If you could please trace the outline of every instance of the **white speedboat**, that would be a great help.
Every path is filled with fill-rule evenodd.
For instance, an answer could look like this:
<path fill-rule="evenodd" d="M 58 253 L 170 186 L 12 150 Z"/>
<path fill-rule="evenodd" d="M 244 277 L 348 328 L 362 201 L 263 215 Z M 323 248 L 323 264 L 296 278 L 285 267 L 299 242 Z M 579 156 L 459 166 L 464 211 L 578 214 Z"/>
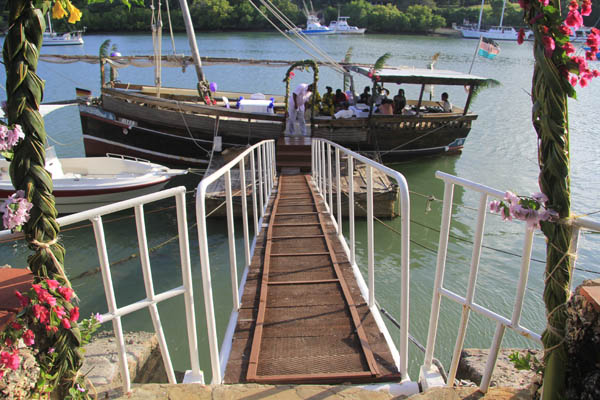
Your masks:
<path fill-rule="evenodd" d="M 322 25 L 316 15 L 309 14 L 307 18 L 307 25 L 305 29 L 300 29 L 300 33 L 307 35 L 325 35 L 334 34 L 335 32 L 328 27 Z"/>
<path fill-rule="evenodd" d="M 482 36 L 493 40 L 511 40 L 518 41 L 518 30 L 511 26 L 503 26 L 503 17 L 505 8 L 506 0 L 504 0 L 499 26 L 493 26 L 487 29 L 483 29 L 481 26 L 483 13 L 483 9 L 485 0 L 482 0 L 478 22 L 477 24 L 463 23 L 463 25 L 457 26 L 453 24 L 453 29 L 460 31 L 463 37 L 477 39 L 481 38 Z M 533 33 L 531 30 L 525 30 L 524 40 L 527 40 Z"/>
<path fill-rule="evenodd" d="M 43 39 L 42 46 L 53 46 L 76 45 L 83 45 L 84 43 L 82 36 L 83 31 L 74 31 L 66 33 L 61 34 L 57 34 L 56 32 L 47 31 L 43 33 Z"/>
<path fill-rule="evenodd" d="M 78 212 L 151 193 L 161 190 L 173 176 L 185 174 L 188 170 L 172 169 L 140 159 L 133 159 L 115 155 L 108 155 L 104 157 L 76 158 L 56 158 L 52 149 L 47 152 L 46 169 L 51 173 L 54 188 L 53 192 L 58 212 L 62 214 Z M 4 200 L 15 192 L 8 173 L 9 162 L 0 159 L 0 199 Z"/>
<path fill-rule="evenodd" d="M 336 34 L 364 34 L 367 28 L 357 28 L 359 27 L 349 25 L 348 22 L 349 17 L 341 16 L 343 17 L 338 17 L 337 21 L 331 21 L 328 27 L 331 30 Z"/>

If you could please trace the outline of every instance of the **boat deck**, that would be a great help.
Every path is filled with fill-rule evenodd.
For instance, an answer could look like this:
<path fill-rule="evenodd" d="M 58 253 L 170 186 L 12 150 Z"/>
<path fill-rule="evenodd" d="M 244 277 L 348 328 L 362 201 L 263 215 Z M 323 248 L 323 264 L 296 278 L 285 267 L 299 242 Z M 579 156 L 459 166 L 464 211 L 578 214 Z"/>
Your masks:
<path fill-rule="evenodd" d="M 259 237 L 244 290 L 231 352 L 225 374 L 225 383 L 257 382 L 262 383 L 359 383 L 382 381 L 399 381 L 401 377 L 385 339 L 361 294 L 352 270 L 319 195 L 314 191 L 307 175 L 282 175 L 269 215 L 264 216 L 268 226 Z"/>

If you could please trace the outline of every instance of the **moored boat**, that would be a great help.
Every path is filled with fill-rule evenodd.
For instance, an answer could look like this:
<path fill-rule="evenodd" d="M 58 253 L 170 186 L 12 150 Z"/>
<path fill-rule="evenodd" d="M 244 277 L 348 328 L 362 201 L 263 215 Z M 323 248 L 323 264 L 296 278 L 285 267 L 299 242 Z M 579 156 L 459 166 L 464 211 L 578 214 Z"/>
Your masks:
<path fill-rule="evenodd" d="M 495 40 L 511 40 L 516 41 L 518 40 L 519 32 L 514 27 L 508 26 L 503 26 L 503 19 L 506 1 L 504 0 L 499 24 L 498 26 L 494 26 L 487 28 L 482 28 L 482 23 L 483 9 L 485 0 L 482 0 L 478 22 L 477 24 L 473 24 L 467 22 L 462 25 L 457 26 L 453 24 L 453 28 L 461 32 L 463 38 L 467 38 L 478 39 L 484 37 Z M 527 40 L 532 34 L 531 30 L 524 30 L 524 39 Z"/>
<path fill-rule="evenodd" d="M 331 30 L 336 34 L 364 34 L 367 28 L 357 28 L 359 27 L 349 25 L 348 22 L 349 17 L 345 16 L 341 16 L 335 21 L 331 21 L 328 27 Z"/>
<path fill-rule="evenodd" d="M 102 157 L 80 158 L 63 158 L 59 159 L 53 156 L 53 151 L 47 151 L 46 168 L 51 174 L 54 188 L 53 193 L 56 203 L 56 207 L 59 213 L 74 213 L 155 192 L 162 189 L 173 176 L 185 174 L 186 170 L 170 169 L 160 165 L 137 159 L 131 159 L 121 156 L 113 155 Z M 0 159 L 0 198 L 4 199 L 13 194 L 14 190 L 8 172 L 10 162 Z"/>
<path fill-rule="evenodd" d="M 77 45 L 84 45 L 83 36 L 84 30 L 78 30 L 60 34 L 53 31 L 50 16 L 51 15 L 47 14 L 48 26 L 48 30 L 43 33 L 43 39 L 42 46 L 54 46 Z"/>
<path fill-rule="evenodd" d="M 197 91 L 192 89 L 161 88 L 159 97 L 155 87 L 114 82 L 103 88 L 101 98 L 80 103 L 80 115 L 86 156 L 96 156 L 111 152 L 145 158 L 168 165 L 203 166 L 207 163 L 213 150 L 245 146 L 266 139 L 276 139 L 285 134 L 285 96 L 263 95 L 267 100 L 252 100 L 249 93 L 214 92 L 215 105 L 204 104 Z M 417 156 L 456 152 L 460 151 L 477 115 L 468 112 L 472 90 L 485 82 L 485 78 L 452 71 L 421 69 L 410 67 L 391 67 L 380 70 L 378 83 L 413 84 L 421 86 L 432 85 L 468 86 L 470 90 L 465 107 L 455 107 L 443 113 L 439 103 L 423 100 L 423 89 L 419 99 L 408 99 L 405 113 L 386 115 L 375 107 L 370 111 L 368 105 L 355 105 L 352 117 L 339 119 L 329 116 L 315 116 L 310 123 L 311 136 L 330 139 L 352 149 L 367 153 L 372 158 L 380 158 L 385 162 L 394 162 Z M 346 70 L 368 77 L 371 68 L 357 65 L 347 65 Z M 230 99 L 241 99 L 236 106 Z"/>

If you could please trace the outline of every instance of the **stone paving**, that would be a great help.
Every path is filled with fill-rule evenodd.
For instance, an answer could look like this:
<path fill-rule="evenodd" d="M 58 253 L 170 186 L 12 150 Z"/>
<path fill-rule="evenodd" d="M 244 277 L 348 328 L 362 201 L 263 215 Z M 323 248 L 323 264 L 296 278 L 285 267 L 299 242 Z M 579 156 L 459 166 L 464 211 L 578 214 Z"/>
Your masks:
<path fill-rule="evenodd" d="M 334 385 L 263 385 L 254 384 L 236 385 L 203 385 L 181 384 L 177 385 L 161 384 L 146 384 L 135 386 L 130 394 L 119 398 L 123 400 L 156 400 L 160 399 L 195 400 L 226 400 L 243 399 L 247 400 L 270 399 L 295 400 L 310 400 L 335 399 L 344 400 L 355 399 L 376 400 L 399 399 L 404 397 L 395 397 L 386 391 L 369 391 L 356 386 Z M 528 400 L 532 398 L 527 392 L 509 388 L 491 388 L 487 394 L 483 394 L 475 387 L 464 387 L 462 388 L 434 388 L 425 393 L 413 395 L 408 399 L 415 400 L 460 400 L 464 399 L 473 400 L 479 399 L 496 400 Z"/>

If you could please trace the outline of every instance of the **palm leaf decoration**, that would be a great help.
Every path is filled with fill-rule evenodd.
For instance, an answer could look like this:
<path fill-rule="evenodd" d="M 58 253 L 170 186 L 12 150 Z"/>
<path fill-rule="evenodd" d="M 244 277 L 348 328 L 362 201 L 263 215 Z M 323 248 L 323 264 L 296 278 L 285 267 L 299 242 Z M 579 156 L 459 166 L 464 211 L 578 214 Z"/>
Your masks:
<path fill-rule="evenodd" d="M 471 101 L 475 100 L 475 99 L 481 90 L 487 88 L 491 88 L 500 86 L 501 84 L 498 80 L 492 79 L 486 79 L 486 80 L 476 86 L 473 90 Z"/>
<path fill-rule="evenodd" d="M 343 77 L 343 81 L 344 91 L 351 89 L 351 79 L 350 74 L 346 71 Z M 351 46 L 350 46 L 347 51 L 343 60 L 343 63 L 350 63 L 353 51 L 353 47 Z"/>
<path fill-rule="evenodd" d="M 101 86 L 104 86 L 103 75 L 103 73 L 104 65 L 102 60 L 108 57 L 108 51 L 111 43 L 111 39 L 106 39 L 101 45 L 99 49 L 100 66 L 101 80 Z"/>
<path fill-rule="evenodd" d="M 117 69 L 110 65 L 109 68 L 110 68 L 109 73 L 111 83 L 117 79 Z M 111 48 L 111 54 L 117 52 L 117 45 L 115 44 L 113 44 Z"/>
<path fill-rule="evenodd" d="M 344 58 L 343 62 L 345 63 L 349 63 L 351 60 L 352 55 L 353 51 L 353 46 L 350 46 L 347 51 Z"/>
<path fill-rule="evenodd" d="M 381 70 L 385 65 L 387 61 L 391 56 L 391 53 L 387 52 L 386 53 L 379 57 L 376 61 L 373 68 L 375 72 L 376 71 Z"/>
<path fill-rule="evenodd" d="M 430 69 L 434 69 L 434 67 L 439 58 L 439 57 L 441 54 L 440 52 L 436 52 L 432 57 L 431 61 L 428 66 Z"/>

